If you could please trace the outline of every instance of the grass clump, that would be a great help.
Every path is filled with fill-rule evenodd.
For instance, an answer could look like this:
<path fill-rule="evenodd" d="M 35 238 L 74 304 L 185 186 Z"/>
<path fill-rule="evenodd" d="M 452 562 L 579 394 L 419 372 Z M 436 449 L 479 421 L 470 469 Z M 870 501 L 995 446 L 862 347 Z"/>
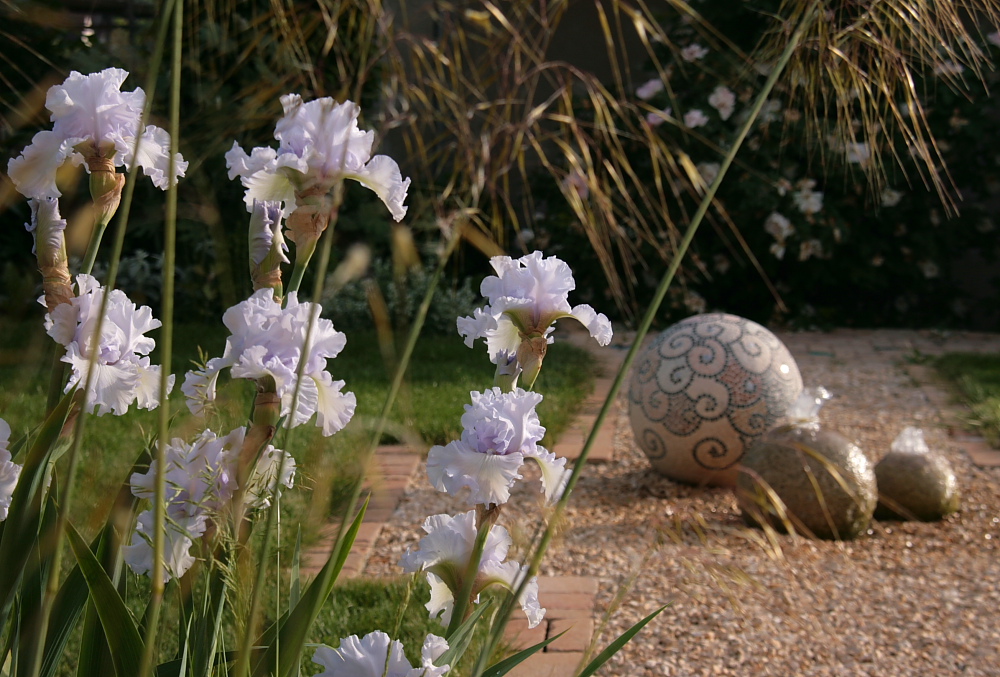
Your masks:
<path fill-rule="evenodd" d="M 994 448 L 1000 448 L 1000 354 L 953 353 L 944 355 L 934 361 L 934 366 L 940 374 L 955 386 L 970 410 L 965 419 L 965 423 L 980 433 Z"/>

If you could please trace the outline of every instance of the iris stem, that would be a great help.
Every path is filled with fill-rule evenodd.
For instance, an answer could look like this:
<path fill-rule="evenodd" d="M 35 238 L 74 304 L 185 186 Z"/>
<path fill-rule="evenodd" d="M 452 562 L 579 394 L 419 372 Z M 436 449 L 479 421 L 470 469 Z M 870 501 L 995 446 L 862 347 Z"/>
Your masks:
<path fill-rule="evenodd" d="M 450 640 L 466 618 L 472 605 L 472 597 L 479 568 L 487 539 L 492 525 L 489 520 L 480 518 L 476 537 L 462 581 L 461 590 L 455 591 L 455 601 L 450 622 L 446 634 L 446 639 Z"/>
<path fill-rule="evenodd" d="M 94 226 L 85 256 L 81 265 L 80 273 L 91 275 L 103 237 L 109 222 L 97 222 Z"/>

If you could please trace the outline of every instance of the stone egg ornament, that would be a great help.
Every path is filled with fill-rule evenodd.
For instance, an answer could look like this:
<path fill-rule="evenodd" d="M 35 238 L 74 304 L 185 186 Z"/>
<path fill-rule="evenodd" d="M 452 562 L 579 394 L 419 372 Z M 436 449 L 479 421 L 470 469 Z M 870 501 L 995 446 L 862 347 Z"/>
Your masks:
<path fill-rule="evenodd" d="M 700 485 L 733 486 L 737 481 L 737 465 L 747 447 L 773 427 L 799 395 L 804 385 L 798 368 L 788 349 L 773 333 L 753 321 L 730 314 L 712 313 L 690 317 L 663 331 L 637 359 L 629 388 L 629 414 L 636 441 L 656 471 L 674 480 Z"/>

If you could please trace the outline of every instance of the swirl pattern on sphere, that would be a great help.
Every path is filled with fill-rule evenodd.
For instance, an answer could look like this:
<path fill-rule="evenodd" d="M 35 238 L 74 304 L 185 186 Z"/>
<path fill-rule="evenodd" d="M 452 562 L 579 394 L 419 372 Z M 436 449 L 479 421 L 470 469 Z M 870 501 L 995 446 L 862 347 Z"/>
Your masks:
<path fill-rule="evenodd" d="M 643 449 L 655 469 L 671 478 L 687 482 L 730 485 L 735 482 L 735 468 L 748 444 L 773 427 L 802 389 L 801 375 L 789 351 L 774 334 L 755 322 L 733 315 L 714 313 L 689 318 L 665 330 L 640 356 L 629 389 L 629 411 L 637 444 Z"/>

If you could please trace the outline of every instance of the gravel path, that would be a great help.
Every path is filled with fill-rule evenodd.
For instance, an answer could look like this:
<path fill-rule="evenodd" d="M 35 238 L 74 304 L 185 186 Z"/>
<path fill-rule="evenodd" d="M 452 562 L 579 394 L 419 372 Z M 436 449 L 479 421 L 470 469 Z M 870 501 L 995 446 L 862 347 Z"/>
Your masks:
<path fill-rule="evenodd" d="M 823 385 L 835 395 L 821 413 L 822 424 L 854 440 L 877 463 L 903 426 L 923 426 L 929 446 L 942 452 L 955 467 L 962 493 L 962 510 L 939 523 L 874 523 L 867 536 L 852 542 L 824 542 L 779 535 L 773 543 L 743 525 L 731 490 L 687 487 L 655 475 L 634 443 L 623 398 L 617 404 L 613 462 L 587 466 L 575 491 L 565 528 L 551 548 L 541 573 L 592 576 L 600 578 L 599 606 L 613 612 L 597 643 L 600 648 L 646 614 L 666 603 L 671 606 L 608 664 L 600 675 L 847 675 L 1000 675 L 1000 558 L 997 551 L 1000 538 L 1000 468 L 976 467 L 948 434 L 949 411 L 943 410 L 934 385 L 915 380 L 905 358 L 961 350 L 1000 351 L 1000 336 L 896 331 L 780 334 L 796 358 L 806 385 Z M 399 574 L 398 558 L 420 538 L 419 525 L 428 514 L 466 510 L 462 504 L 432 490 L 420 473 L 374 547 L 366 573 L 373 575 Z M 528 542 L 540 510 L 537 484 L 521 484 L 501 519 L 521 543 Z"/>

